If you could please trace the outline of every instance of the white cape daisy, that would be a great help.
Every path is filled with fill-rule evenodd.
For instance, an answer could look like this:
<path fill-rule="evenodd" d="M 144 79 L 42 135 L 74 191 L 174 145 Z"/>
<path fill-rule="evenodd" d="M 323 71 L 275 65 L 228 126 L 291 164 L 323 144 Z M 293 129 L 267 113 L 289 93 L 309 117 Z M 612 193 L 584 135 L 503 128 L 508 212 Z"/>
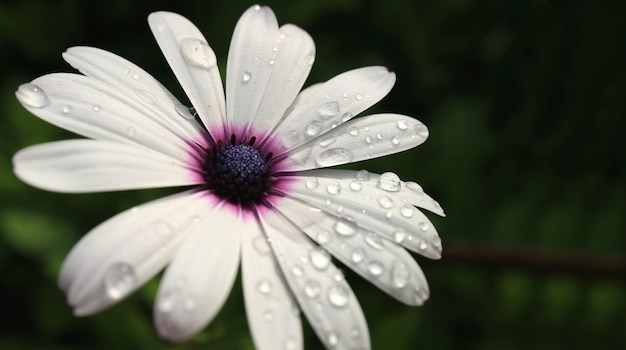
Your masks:
<path fill-rule="evenodd" d="M 22 149 L 14 156 L 14 171 L 20 179 L 36 187 L 52 191 L 76 193 L 192 185 L 190 190 L 127 210 L 94 228 L 71 250 L 61 269 L 59 283 L 76 315 L 91 315 L 123 299 L 166 267 L 155 302 L 154 321 L 159 334 L 170 342 L 191 338 L 211 321 L 224 303 L 241 266 L 246 312 L 255 345 L 260 349 L 303 348 L 300 308 L 326 347 L 342 349 L 370 349 L 369 332 L 359 302 L 331 256 L 401 302 L 418 306 L 428 298 L 429 290 L 422 271 L 406 249 L 434 259 L 440 258 L 442 244 L 432 224 L 416 206 L 443 216 L 442 208 L 414 182 L 402 182 L 394 173 L 372 174 L 365 171 L 331 170 L 321 168 L 374 158 L 410 149 L 426 141 L 428 130 L 420 121 L 399 114 L 380 114 L 351 119 L 383 98 L 393 86 L 396 76 L 384 67 L 357 68 L 299 92 L 313 64 L 315 49 L 310 35 L 294 25 L 279 26 L 270 8 L 256 5 L 244 13 L 235 29 L 229 51 L 224 94 L 214 53 L 196 26 L 177 13 L 159 12 L 149 15 L 149 24 L 160 47 L 198 115 L 194 115 L 146 71 L 109 52 L 89 47 L 72 47 L 62 57 L 82 74 L 59 73 L 46 75 L 20 86 L 15 95 L 24 107 L 41 119 L 88 138 L 47 143 Z"/>

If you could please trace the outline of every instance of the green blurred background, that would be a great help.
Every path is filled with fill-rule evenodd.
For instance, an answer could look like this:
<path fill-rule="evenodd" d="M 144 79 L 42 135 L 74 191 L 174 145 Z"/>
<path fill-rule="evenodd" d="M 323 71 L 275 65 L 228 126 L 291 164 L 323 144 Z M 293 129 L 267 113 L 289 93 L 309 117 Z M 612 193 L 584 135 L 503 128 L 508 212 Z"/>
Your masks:
<path fill-rule="evenodd" d="M 348 69 L 368 65 L 386 65 L 398 74 L 395 89 L 372 111 L 392 111 L 415 116 L 428 125 L 432 138 L 416 150 L 356 165 L 377 172 L 393 170 L 403 178 L 417 181 L 444 206 L 449 217 L 443 219 L 431 216 L 444 241 L 444 258 L 438 262 L 417 257 L 430 281 L 431 299 L 421 308 L 403 306 L 346 269 L 369 322 L 373 349 L 617 349 L 626 344 L 626 20 L 626 1 L 487 1 L 457 0 L 435 1 L 369 0 L 269 1 L 281 23 L 295 23 L 311 33 L 317 44 L 317 59 L 308 83 L 320 82 Z M 236 285 L 221 314 L 194 340 L 178 346 L 161 342 L 153 331 L 151 310 L 158 281 L 154 280 L 125 301 L 95 316 L 84 319 L 73 317 L 55 283 L 60 264 L 72 245 L 89 229 L 117 212 L 172 191 L 162 190 L 80 195 L 56 194 L 34 189 L 18 181 L 11 172 L 10 158 L 17 150 L 32 144 L 73 137 L 25 112 L 13 95 L 18 85 L 50 72 L 72 71 L 59 56 L 68 46 L 89 45 L 113 51 L 145 68 L 184 100 L 184 96 L 150 34 L 145 17 L 154 10 L 174 10 L 187 16 L 202 30 L 224 67 L 231 34 L 239 15 L 252 3 L 245 1 L 128 1 L 28 0 L 0 2 L 0 156 L 0 294 L 0 349 L 132 348 L 137 349 L 253 349 L 244 314 L 240 283 Z M 307 350 L 322 347 L 310 329 L 305 326 Z"/>

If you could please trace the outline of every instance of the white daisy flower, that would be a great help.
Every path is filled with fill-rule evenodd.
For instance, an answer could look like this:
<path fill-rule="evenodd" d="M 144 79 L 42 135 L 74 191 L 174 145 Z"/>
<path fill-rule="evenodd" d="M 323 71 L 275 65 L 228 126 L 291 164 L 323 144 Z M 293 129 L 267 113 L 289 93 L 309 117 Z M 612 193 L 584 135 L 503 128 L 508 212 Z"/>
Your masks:
<path fill-rule="evenodd" d="M 154 322 L 160 336 L 170 341 L 182 341 L 193 336 L 211 321 L 224 303 L 241 266 L 246 312 L 255 345 L 260 349 L 303 348 L 300 308 L 326 347 L 342 349 L 370 349 L 369 333 L 360 304 L 331 256 L 401 302 L 420 306 L 430 295 L 425 277 L 407 249 L 433 259 L 441 258 L 441 241 L 431 222 L 416 206 L 443 216 L 442 208 L 414 182 L 403 182 L 393 173 L 373 174 L 366 171 L 330 170 L 322 168 L 374 158 L 413 148 L 426 140 L 429 131 L 421 122 L 400 114 L 378 114 L 352 119 L 384 97 L 394 85 L 395 75 L 384 67 L 369 67 L 352 70 L 300 92 L 313 62 L 316 47 L 308 34 L 294 25 L 279 26 L 270 8 L 256 5 L 245 12 L 235 28 L 228 57 L 225 94 L 222 86 L 215 55 L 196 26 L 178 14 L 157 11 L 148 17 L 153 34 L 198 115 L 194 115 L 151 75 L 132 63 L 109 52 L 89 47 L 72 47 L 62 57 L 82 74 L 58 73 L 45 75 L 20 86 L 15 94 L 24 107 L 41 119 L 88 138 L 34 145 L 18 152 L 13 159 L 15 174 L 26 183 L 46 190 L 74 193 L 180 186 L 192 186 L 186 191 L 127 210 L 94 228 L 71 250 L 61 269 L 59 283 L 76 315 L 90 315 L 113 305 L 166 268 L 154 305 Z"/>

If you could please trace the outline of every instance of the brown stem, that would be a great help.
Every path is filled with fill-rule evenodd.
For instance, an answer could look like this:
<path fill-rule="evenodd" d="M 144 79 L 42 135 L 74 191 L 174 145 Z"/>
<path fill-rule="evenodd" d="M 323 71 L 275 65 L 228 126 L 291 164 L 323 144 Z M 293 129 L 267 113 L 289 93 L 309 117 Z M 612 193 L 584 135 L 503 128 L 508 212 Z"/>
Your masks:
<path fill-rule="evenodd" d="M 578 275 L 591 278 L 614 278 L 626 280 L 626 258 L 617 256 L 603 256 L 561 251 L 557 252 L 546 251 L 533 248 L 508 247 L 504 246 L 475 246 L 449 244 L 445 246 L 442 259 L 436 264 L 461 264 L 469 266 L 479 266 L 489 269 L 520 269 L 529 270 L 535 273 L 544 274 L 561 273 Z M 424 263 L 423 258 L 419 262 Z"/>

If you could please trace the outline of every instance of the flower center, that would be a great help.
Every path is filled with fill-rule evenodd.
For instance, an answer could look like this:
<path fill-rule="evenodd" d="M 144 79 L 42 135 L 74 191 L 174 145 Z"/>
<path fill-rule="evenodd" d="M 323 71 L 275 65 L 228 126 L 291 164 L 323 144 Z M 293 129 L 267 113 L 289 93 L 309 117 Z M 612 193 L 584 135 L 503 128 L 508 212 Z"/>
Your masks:
<path fill-rule="evenodd" d="M 264 157 L 254 145 L 255 140 L 254 136 L 247 144 L 236 142 L 235 135 L 231 135 L 230 143 L 225 143 L 220 140 L 215 147 L 206 150 L 203 168 L 206 185 L 211 191 L 220 197 L 234 204 L 238 204 L 246 207 L 261 203 L 266 196 L 273 183 L 271 179 L 271 168 L 267 162 L 272 157 L 271 153 Z"/>

